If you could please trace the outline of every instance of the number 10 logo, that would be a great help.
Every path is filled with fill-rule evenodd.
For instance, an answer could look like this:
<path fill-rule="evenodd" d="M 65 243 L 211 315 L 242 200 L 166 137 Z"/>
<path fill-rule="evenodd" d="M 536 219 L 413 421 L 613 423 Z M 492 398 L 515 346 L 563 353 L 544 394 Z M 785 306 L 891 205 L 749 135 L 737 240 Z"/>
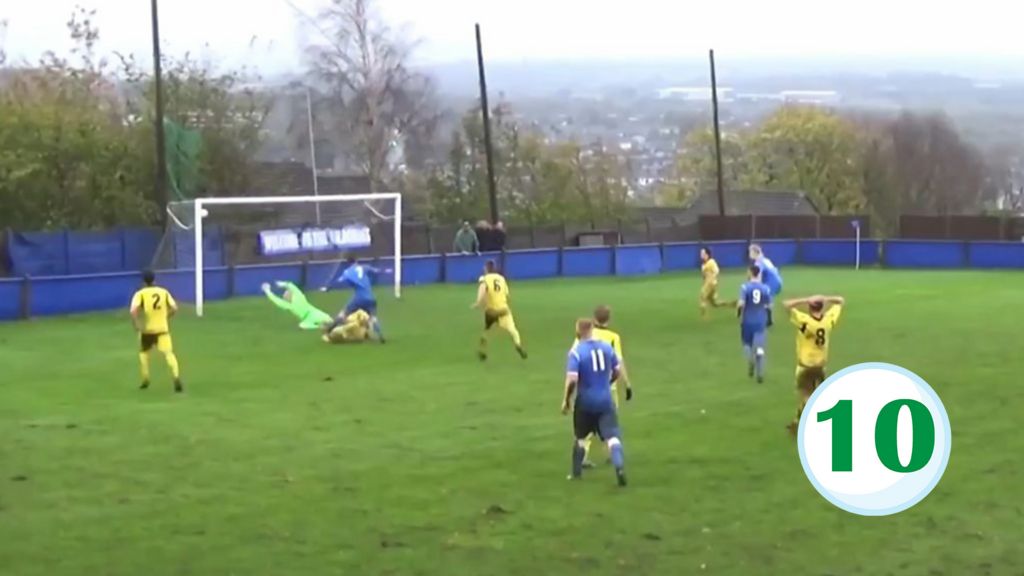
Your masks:
<path fill-rule="evenodd" d="M 812 395 L 803 412 L 798 432 L 798 447 L 803 468 L 814 487 L 830 502 L 847 511 L 863 515 L 885 515 L 897 513 L 914 505 L 928 495 L 941 478 L 949 459 L 951 443 L 950 426 L 945 408 L 932 388 L 916 374 L 895 365 L 880 363 L 866 363 L 849 367 L 828 378 Z"/>

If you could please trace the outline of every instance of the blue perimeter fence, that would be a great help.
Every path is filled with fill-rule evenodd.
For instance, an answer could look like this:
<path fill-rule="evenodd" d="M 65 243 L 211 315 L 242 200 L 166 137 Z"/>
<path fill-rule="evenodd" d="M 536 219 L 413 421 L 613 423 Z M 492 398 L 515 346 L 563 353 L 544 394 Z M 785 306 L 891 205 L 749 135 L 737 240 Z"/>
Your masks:
<path fill-rule="evenodd" d="M 507 277 L 514 280 L 566 277 L 631 276 L 697 269 L 700 248 L 708 245 L 722 268 L 746 266 L 748 240 L 699 243 L 676 243 L 525 250 L 476 255 L 428 255 L 403 257 L 403 285 L 476 282 L 486 259 L 498 259 Z M 0 321 L 114 309 L 127 306 L 133 292 L 140 286 L 138 271 L 120 273 L 84 274 L 0 279 Z M 861 265 L 900 268 L 949 268 L 1024 269 L 1024 243 L 892 240 L 862 240 L 861 245 Z M 260 294 L 261 283 L 286 279 L 304 286 L 325 286 L 337 266 L 337 262 L 297 262 L 293 263 L 209 268 L 205 269 L 204 297 L 208 301 Z M 776 265 L 854 266 L 857 247 L 855 240 L 771 240 L 759 242 Z M 195 291 L 192 269 L 159 272 L 158 282 L 184 301 L 194 301 Z M 375 263 L 383 268 L 393 267 L 393 259 L 379 258 Z M 392 278 L 380 278 L 381 285 L 391 284 Z"/>

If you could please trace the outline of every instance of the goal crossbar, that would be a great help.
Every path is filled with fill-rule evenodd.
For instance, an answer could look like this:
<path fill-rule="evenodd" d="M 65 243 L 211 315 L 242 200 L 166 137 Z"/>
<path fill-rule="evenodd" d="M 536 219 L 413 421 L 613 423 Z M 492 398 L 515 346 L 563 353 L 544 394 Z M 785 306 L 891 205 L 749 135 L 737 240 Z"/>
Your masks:
<path fill-rule="evenodd" d="M 372 193 L 370 194 L 335 195 L 225 197 L 197 198 L 193 200 L 194 235 L 195 289 L 195 303 L 197 316 L 203 316 L 204 302 L 204 244 L 203 240 L 204 228 L 204 210 L 206 206 L 300 203 L 310 202 L 315 203 L 337 201 L 347 201 L 352 202 L 378 200 L 394 200 L 393 230 L 394 234 L 394 289 L 396 298 L 401 296 L 402 261 L 402 199 L 400 193 Z"/>

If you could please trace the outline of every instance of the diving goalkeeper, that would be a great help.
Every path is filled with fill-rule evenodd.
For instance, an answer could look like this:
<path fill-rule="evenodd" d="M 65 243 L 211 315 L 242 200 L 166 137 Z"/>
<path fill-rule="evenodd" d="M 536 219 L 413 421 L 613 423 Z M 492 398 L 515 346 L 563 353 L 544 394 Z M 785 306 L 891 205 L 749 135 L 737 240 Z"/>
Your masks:
<path fill-rule="evenodd" d="M 299 327 L 304 330 L 317 330 L 334 322 L 334 318 L 310 304 L 307 298 L 299 288 L 291 282 L 278 281 L 274 284 L 283 291 L 282 297 L 275 294 L 269 283 L 262 284 L 262 290 L 269 300 L 276 306 L 281 309 L 289 312 L 299 320 Z"/>

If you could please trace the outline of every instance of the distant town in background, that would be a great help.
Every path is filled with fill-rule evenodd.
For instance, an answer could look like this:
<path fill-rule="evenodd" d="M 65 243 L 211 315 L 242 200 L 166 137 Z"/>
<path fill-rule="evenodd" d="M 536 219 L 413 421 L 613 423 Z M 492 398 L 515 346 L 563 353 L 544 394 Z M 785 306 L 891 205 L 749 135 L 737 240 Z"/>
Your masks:
<path fill-rule="evenodd" d="M 543 133 L 548 142 L 574 141 L 592 149 L 610 150 L 629 159 L 630 195 L 639 203 L 652 203 L 654 190 L 673 179 L 673 167 L 687 132 L 711 123 L 711 90 L 707 63 L 681 65 L 665 62 L 550 63 L 545 62 L 497 63 L 488 68 L 492 104 L 506 107 L 513 121 Z M 750 62 L 733 65 L 719 61 L 718 91 L 723 132 L 748 129 L 780 106 L 788 104 L 817 106 L 852 114 L 894 115 L 902 111 L 941 112 L 949 116 L 963 136 L 989 157 L 996 156 L 1013 167 L 1014 174 L 1024 175 L 1024 78 L 1009 72 L 1007 66 L 976 66 L 990 74 L 984 78 L 929 71 L 888 71 L 885 63 L 847 62 L 830 65 L 811 60 L 772 64 L 764 74 Z M 445 136 L 455 130 L 463 112 L 475 104 L 477 91 L 475 62 L 425 67 L 425 71 L 437 79 L 444 113 L 439 148 L 443 157 Z M 263 160 L 309 162 L 309 157 L 283 144 L 283 139 L 271 137 L 263 151 Z M 284 135 L 282 120 L 289 116 L 289 108 L 284 104 L 269 117 L 268 130 Z M 328 141 L 317 163 L 329 173 L 333 162 Z M 280 77 L 267 81 L 280 85 L 296 79 Z M 922 68 L 935 68 L 934 62 L 923 62 Z M 832 66 L 841 71 L 832 73 L 821 71 Z M 862 71 L 870 66 L 878 66 L 875 72 Z"/>

